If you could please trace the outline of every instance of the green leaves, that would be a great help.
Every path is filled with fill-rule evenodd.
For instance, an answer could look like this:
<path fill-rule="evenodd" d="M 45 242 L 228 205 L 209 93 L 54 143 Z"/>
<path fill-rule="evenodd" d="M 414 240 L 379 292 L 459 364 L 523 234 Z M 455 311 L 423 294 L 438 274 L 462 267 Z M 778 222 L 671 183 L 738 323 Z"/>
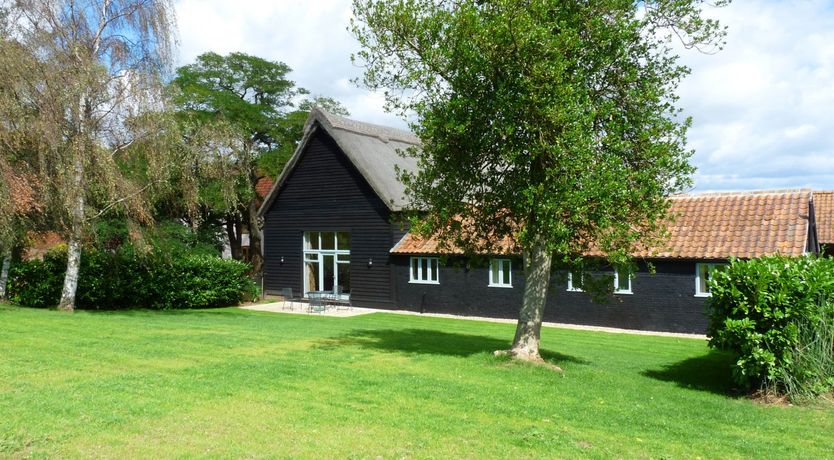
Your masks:
<path fill-rule="evenodd" d="M 195 165 L 192 179 L 199 184 L 200 203 L 206 208 L 219 212 L 244 212 L 246 205 L 254 198 L 254 186 L 258 178 L 264 175 L 276 178 L 301 138 L 308 111 L 316 104 L 334 113 L 348 115 L 347 110 L 336 100 L 322 96 L 314 96 L 298 101 L 309 92 L 287 78 L 291 68 L 282 62 L 271 61 L 236 51 L 225 56 L 210 52 L 198 56 L 195 63 L 178 68 L 171 88 L 184 141 L 183 145 Z"/>
<path fill-rule="evenodd" d="M 223 56 L 210 52 L 198 56 L 195 63 L 178 68 L 173 83 L 179 90 L 174 99 L 180 109 L 195 113 L 206 122 L 218 116 L 226 120 L 259 143 L 271 146 L 281 138 L 273 132 L 278 122 L 293 105 L 294 97 L 308 93 L 304 88 L 296 88 L 295 83 L 287 78 L 290 68 L 285 63 L 269 61 L 258 57 L 236 52 Z"/>
<path fill-rule="evenodd" d="M 809 256 L 794 258 L 774 256 L 748 261 L 734 260 L 727 269 L 714 271 L 709 282 L 712 295 L 708 305 L 710 320 L 708 331 L 711 347 L 733 351 L 739 358 L 733 370 L 734 378 L 739 385 L 750 388 L 763 387 L 795 396 L 809 396 L 824 391 L 824 382 L 834 376 L 834 268 L 834 259 Z"/>
<path fill-rule="evenodd" d="M 155 254 L 144 257 L 130 251 L 110 252 L 89 250 L 84 252 L 80 274 L 77 303 L 80 309 L 113 310 L 136 308 L 165 309 L 177 309 L 219 307 L 236 305 L 245 298 L 257 297 L 257 287 L 247 274 L 249 267 L 245 263 L 197 253 Z M 61 293 L 61 285 L 66 265 L 65 250 L 48 253 L 43 261 L 21 262 L 12 269 L 10 285 L 10 299 L 17 304 L 39 308 L 53 307 L 57 304 Z"/>
<path fill-rule="evenodd" d="M 354 0 L 352 30 L 364 48 L 353 58 L 366 67 L 363 85 L 386 92 L 389 109 L 418 116 L 413 128 L 423 142 L 422 151 L 411 153 L 419 158 L 421 172 L 403 176 L 414 209 L 429 209 L 417 217 L 416 228 L 474 251 L 489 251 L 496 237 L 515 236 L 525 248 L 540 235 L 564 262 L 587 252 L 593 245 L 619 263 L 640 243 L 647 244 L 661 236 L 660 220 L 667 210 L 666 197 L 691 185 L 685 135 L 690 120 L 681 118 L 675 104 L 678 81 L 688 73 L 658 34 L 670 28 L 687 31 L 689 40 L 707 45 L 721 39 L 721 31 L 700 18 L 701 1 L 645 2 L 602 0 L 589 2 L 513 1 Z M 448 216 L 455 216 L 472 226 L 465 235 L 453 230 Z"/>

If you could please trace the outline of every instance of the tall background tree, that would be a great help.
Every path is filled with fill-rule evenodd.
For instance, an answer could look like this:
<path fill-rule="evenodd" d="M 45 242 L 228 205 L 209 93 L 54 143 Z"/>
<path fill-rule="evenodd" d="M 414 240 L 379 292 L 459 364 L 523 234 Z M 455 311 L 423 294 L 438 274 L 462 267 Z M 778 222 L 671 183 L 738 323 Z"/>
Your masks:
<path fill-rule="evenodd" d="M 164 116 L 163 80 L 170 69 L 174 29 L 173 6 L 168 0 L 4 0 L 1 7 L 8 11 L 7 39 L 23 52 L 0 57 L 0 73 L 17 87 L 16 99 L 29 118 L 25 126 L 36 140 L 37 173 L 43 184 L 43 195 L 51 223 L 63 233 L 68 245 L 67 267 L 59 308 L 70 311 L 74 309 L 82 243 L 92 223 L 101 216 L 118 215 L 138 224 L 150 221 L 150 196 L 158 189 L 165 187 L 170 175 L 181 161 L 168 155 L 178 150 L 167 148 L 172 133 L 170 120 Z M 120 166 L 132 162 L 141 156 L 142 170 L 126 170 Z"/>
<path fill-rule="evenodd" d="M 336 113 L 347 114 L 343 106 L 335 100 L 325 97 L 304 97 L 309 93 L 287 78 L 291 70 L 286 64 L 238 52 L 224 56 L 211 52 L 199 55 L 194 63 L 178 68 L 172 84 L 175 88 L 174 99 L 179 113 L 183 135 L 190 137 L 199 132 L 206 133 L 220 128 L 226 133 L 227 147 L 221 151 L 214 149 L 194 153 L 196 180 L 202 184 L 202 219 L 210 225 L 216 221 L 212 216 L 221 215 L 234 259 L 244 259 L 241 243 L 244 228 L 248 231 L 250 246 L 245 260 L 251 264 L 253 273 L 260 273 L 262 265 L 261 244 L 257 221 L 259 198 L 256 193 L 256 184 L 264 176 L 275 178 L 292 153 L 297 141 L 301 138 L 303 124 L 312 105 L 322 105 Z M 223 168 L 211 167 L 222 163 Z"/>
<path fill-rule="evenodd" d="M 690 71 L 679 63 L 670 41 L 675 36 L 686 47 L 719 47 L 725 34 L 717 22 L 702 17 L 702 0 L 645 1 L 623 0 L 560 1 L 546 0 L 354 0 L 352 30 L 363 48 L 353 59 L 366 66 L 363 85 L 386 93 L 387 109 L 418 117 L 412 127 L 422 140 L 422 148 L 408 153 L 419 159 L 420 172 L 402 175 L 414 208 L 429 210 L 413 218 L 413 230 L 473 253 L 493 252 L 504 236 L 516 241 L 523 258 L 525 285 L 516 333 L 509 354 L 520 359 L 539 361 L 540 330 L 553 264 L 577 266 L 591 250 L 603 254 L 612 265 L 631 266 L 629 255 L 639 244 L 648 244 L 662 236 L 660 223 L 668 210 L 667 197 L 691 185 L 685 132 L 691 123 L 675 105 L 677 84 Z"/>

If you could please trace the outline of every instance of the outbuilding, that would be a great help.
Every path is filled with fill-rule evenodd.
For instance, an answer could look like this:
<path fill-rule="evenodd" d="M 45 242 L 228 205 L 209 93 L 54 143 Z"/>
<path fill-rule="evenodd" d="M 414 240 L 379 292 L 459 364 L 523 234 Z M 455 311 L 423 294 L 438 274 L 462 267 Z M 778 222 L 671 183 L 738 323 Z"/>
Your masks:
<path fill-rule="evenodd" d="M 502 253 L 469 259 L 454 253 L 441 253 L 436 242 L 411 235 L 401 216 L 408 202 L 397 171 L 416 171 L 416 159 L 401 154 L 404 150 L 420 148 L 419 138 L 408 132 L 333 115 L 313 108 L 306 123 L 303 139 L 259 210 L 264 222 L 264 287 L 267 294 L 279 294 L 288 287 L 302 297 L 311 292 L 334 291 L 357 306 L 510 318 L 517 318 L 525 280 L 520 259 L 509 246 Z M 706 330 L 705 301 L 709 295 L 708 276 L 731 258 L 753 258 L 775 253 L 796 256 L 819 251 L 814 204 L 815 192 L 806 189 L 672 196 L 672 220 L 667 244 L 635 254 L 639 269 L 633 276 L 613 270 L 613 293 L 606 302 L 594 302 L 570 273 L 554 274 L 544 320 L 555 322 L 662 331 L 702 333 Z"/>

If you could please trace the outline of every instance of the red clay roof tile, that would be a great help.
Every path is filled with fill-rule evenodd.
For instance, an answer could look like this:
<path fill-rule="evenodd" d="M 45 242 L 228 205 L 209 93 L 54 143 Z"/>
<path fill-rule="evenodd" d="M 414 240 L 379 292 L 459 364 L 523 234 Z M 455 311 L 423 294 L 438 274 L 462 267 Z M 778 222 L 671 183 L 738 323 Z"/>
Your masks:
<path fill-rule="evenodd" d="M 778 253 L 791 256 L 804 254 L 807 237 L 810 190 L 790 190 L 728 193 L 712 193 L 697 195 L 681 195 L 672 197 L 670 215 L 675 216 L 668 227 L 669 235 L 667 242 L 659 247 L 646 249 L 633 254 L 635 257 L 658 258 L 722 259 L 732 257 L 749 258 Z M 423 240 L 409 233 L 390 251 L 395 254 L 427 254 L 438 253 L 438 243 L 433 239 Z M 505 238 L 501 245 L 503 254 L 513 252 L 510 238 Z M 460 250 L 445 251 L 460 254 Z"/>
<path fill-rule="evenodd" d="M 817 229 L 818 239 L 821 244 L 834 245 L 834 191 L 820 191 L 814 193 L 814 202 L 815 214 L 817 225 Z"/>
<path fill-rule="evenodd" d="M 258 179 L 256 184 L 255 189 L 258 196 L 262 199 L 266 197 L 272 189 L 274 182 L 271 178 L 265 176 Z"/>

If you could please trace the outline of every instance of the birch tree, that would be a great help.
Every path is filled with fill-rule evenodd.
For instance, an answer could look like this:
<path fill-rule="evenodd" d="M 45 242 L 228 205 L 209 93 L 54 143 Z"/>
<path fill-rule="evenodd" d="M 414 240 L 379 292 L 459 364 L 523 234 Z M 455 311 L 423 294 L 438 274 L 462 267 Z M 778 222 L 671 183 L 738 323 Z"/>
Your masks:
<path fill-rule="evenodd" d="M 2 70 L 8 67 L 3 63 L 26 62 L 30 55 L 17 44 L 7 39 L 6 11 L 0 7 L 0 90 L 0 261 L 0 299 L 5 298 L 13 251 L 22 246 L 27 230 L 32 228 L 36 217 L 40 217 L 43 207 L 40 183 L 35 171 L 37 157 L 34 153 L 40 140 L 32 133 L 31 124 L 35 118 L 31 107 L 23 103 L 19 96 L 24 86 L 20 80 L 12 78 Z"/>
<path fill-rule="evenodd" d="M 419 173 L 402 175 L 414 209 L 427 209 L 413 219 L 412 231 L 439 238 L 442 245 L 462 247 L 472 254 L 496 252 L 496 243 L 508 237 L 517 243 L 523 258 L 525 284 L 516 332 L 509 354 L 522 360 L 541 361 L 539 346 L 541 326 L 553 265 L 577 265 L 593 249 L 615 265 L 630 265 L 629 253 L 638 245 L 661 235 L 659 223 L 667 211 L 667 196 L 689 187 L 691 171 L 685 135 L 690 123 L 675 106 L 677 85 L 690 70 L 678 63 L 672 40 L 687 47 L 711 50 L 721 45 L 725 29 L 702 15 L 703 0 L 642 1 L 624 0 L 557 1 L 549 0 L 354 0 L 352 30 L 363 48 L 353 59 L 366 68 L 361 84 L 385 92 L 388 110 L 417 116 L 412 128 L 422 141 L 422 149 L 408 152 L 419 160 Z"/>
<path fill-rule="evenodd" d="M 74 310 L 82 243 L 90 222 L 104 215 L 118 214 L 140 223 L 150 221 L 149 196 L 156 188 L 163 187 L 173 167 L 166 144 L 170 131 L 166 117 L 159 115 L 164 108 L 162 77 L 170 72 L 174 29 L 173 7 L 169 0 L 2 0 L 2 7 L 9 12 L 8 39 L 26 51 L 24 60 L 2 59 L 2 75 L 20 84 L 17 97 L 20 103 L 32 109 L 34 119 L 28 125 L 38 136 L 38 175 L 43 181 L 47 210 L 53 223 L 63 234 L 67 242 L 67 267 L 59 308 L 68 311 Z M 128 171 L 120 167 L 136 155 L 143 156 L 143 171 Z"/>

